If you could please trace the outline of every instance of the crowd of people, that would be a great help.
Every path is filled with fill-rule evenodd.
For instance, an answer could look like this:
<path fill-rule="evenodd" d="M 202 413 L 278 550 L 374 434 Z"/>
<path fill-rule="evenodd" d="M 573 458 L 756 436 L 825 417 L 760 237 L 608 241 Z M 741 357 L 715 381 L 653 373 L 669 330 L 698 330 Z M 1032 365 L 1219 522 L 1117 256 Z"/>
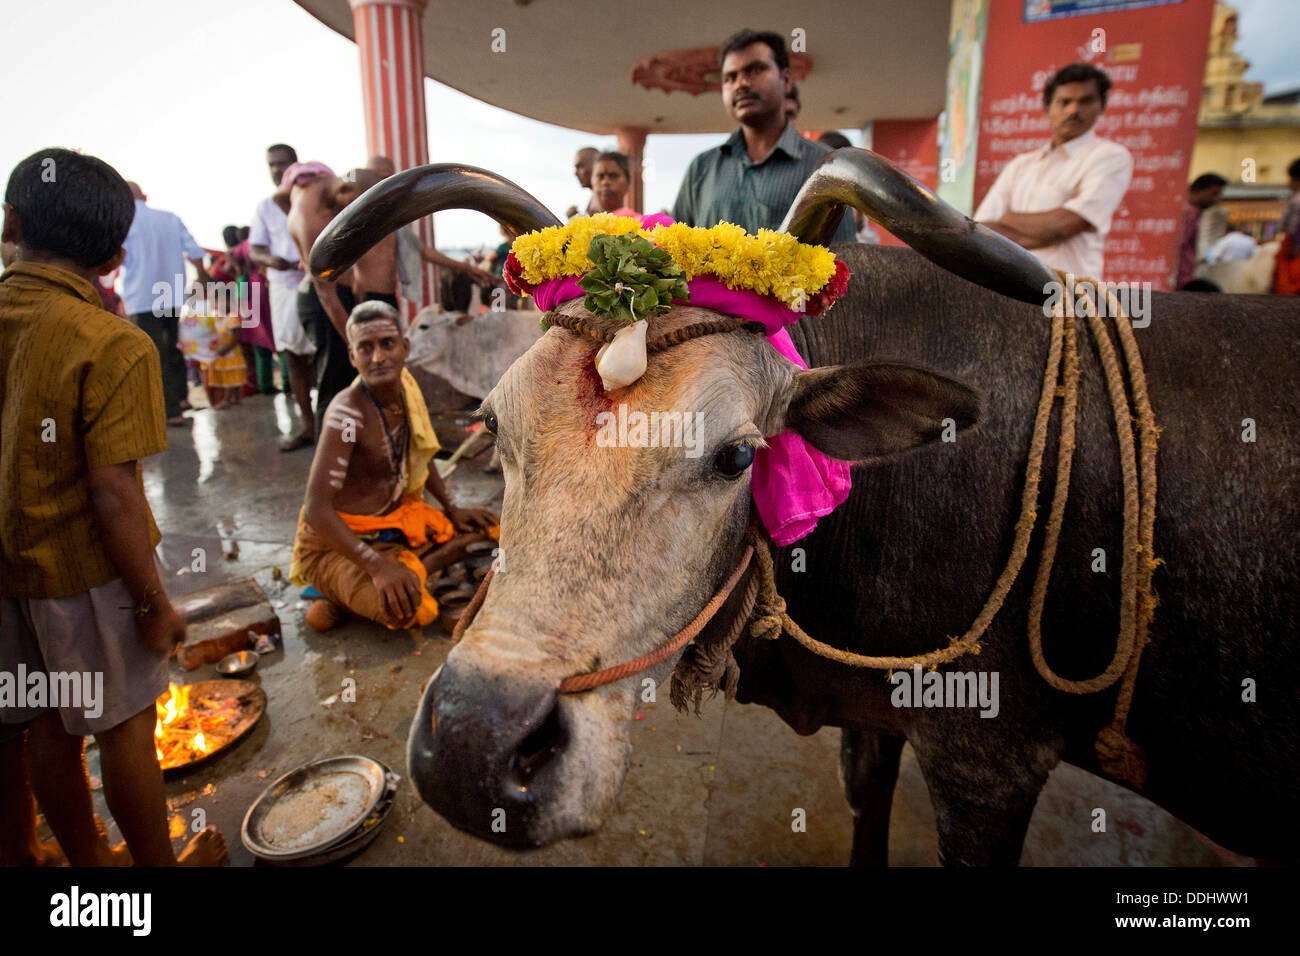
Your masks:
<path fill-rule="evenodd" d="M 176 858 L 168 834 L 161 773 L 153 748 L 154 702 L 168 685 L 168 656 L 186 632 L 161 583 L 155 549 L 161 539 L 144 492 L 140 462 L 167 449 L 167 427 L 187 424 L 187 359 L 196 363 L 216 409 L 229 408 L 247 394 L 288 389 L 300 421 L 281 449 L 316 448 L 294 545 L 291 579 L 313 597 L 307 623 L 325 630 L 349 612 L 396 629 L 430 621 L 437 607 L 425 583 L 472 538 L 495 535 L 495 515 L 456 507 L 432 464 L 438 445 L 420 390 L 404 366 L 410 347 L 399 303 L 420 301 L 423 266 L 431 262 L 488 287 L 499 285 L 511 235 L 506 231 L 487 269 L 440 254 L 409 227 L 383 239 L 345 273 L 325 281 L 303 270 L 313 243 L 334 217 L 361 193 L 395 172 L 391 159 L 378 156 L 340 176 L 321 160 L 302 161 L 291 145 L 275 143 L 264 155 L 273 190 L 257 204 L 248 227 L 223 230 L 224 250 L 204 251 L 175 214 L 151 208 L 143 191 L 102 160 L 66 149 L 41 149 L 15 167 L 5 188 L 0 287 L 0 580 L 0 671 L 104 673 L 103 710 L 93 717 L 69 707 L 28 707 L 0 700 L 0 863 L 38 863 L 47 851 L 36 842 L 34 793 L 67 859 L 78 865 L 220 863 L 227 857 L 221 835 L 206 829 Z M 1093 134 L 1111 82 L 1095 67 L 1076 63 L 1055 73 L 1043 92 L 1052 140 L 1006 166 L 974 216 L 1056 267 L 1082 275 L 1101 275 L 1103 242 L 1134 165 L 1128 151 Z M 721 93 L 736 132 L 691 160 L 670 213 L 675 220 L 700 227 L 726 220 L 751 231 L 777 228 L 804 180 L 830 149 L 849 145 L 837 132 L 812 140 L 795 129 L 800 103 L 782 36 L 745 29 L 727 40 L 720 49 Z M 592 194 L 566 212 L 639 214 L 626 205 L 632 174 L 626 155 L 587 147 L 573 159 L 576 178 Z M 88 733 L 99 741 L 105 796 L 130 853 L 113 852 L 95 825 L 82 755 Z M 1300 201 L 1294 196 L 1283 219 L 1282 268 L 1299 291 Z M 1191 185 L 1190 208 L 1213 207 L 1224 180 L 1203 176 Z M 874 241 L 866 221 L 843 218 L 835 241 Z M 1229 234 L 1213 243 L 1216 257 L 1239 256 L 1246 245 Z M 121 270 L 121 298 L 100 280 Z M 1183 244 L 1199 230 L 1199 214 L 1188 215 Z M 1290 168 L 1293 189 L 1300 190 L 1300 161 Z M 199 279 L 194 290 L 185 283 L 187 261 Z"/>
<path fill-rule="evenodd" d="M 1189 186 L 1187 201 L 1183 211 L 1174 288 L 1189 291 L 1213 292 L 1230 291 L 1270 291 L 1277 294 L 1300 294 L 1300 157 L 1291 163 L 1287 170 L 1291 195 L 1277 225 L 1276 248 L 1272 250 L 1271 285 L 1266 289 L 1225 289 L 1213 280 L 1214 267 L 1232 263 L 1247 263 L 1267 251 L 1259 240 L 1231 222 L 1221 202 L 1228 180 L 1215 173 L 1204 173 L 1195 178 Z"/>
<path fill-rule="evenodd" d="M 301 417 L 301 428 L 280 445 L 285 452 L 312 446 L 327 403 L 352 376 L 342 335 L 348 312 L 357 302 L 379 300 L 397 306 L 399 290 L 407 302 L 422 303 L 421 274 L 424 263 L 432 263 L 484 286 L 500 285 L 500 276 L 424 245 L 414 228 L 406 228 L 384 241 L 336 283 L 309 279 L 300 264 L 318 234 L 345 205 L 376 182 L 396 172 L 390 158 L 377 156 L 339 178 L 324 162 L 300 162 L 292 146 L 275 143 L 265 154 L 274 191 L 255 206 L 250 225 L 223 228 L 224 251 L 202 249 L 176 214 L 151 208 L 137 183 L 130 184 L 137 205 L 121 269 L 122 296 L 102 281 L 96 284 L 105 307 L 132 321 L 149 335 L 160 352 L 167 425 L 185 426 L 189 387 L 202 384 L 213 409 L 226 409 L 252 394 L 290 393 Z M 186 261 L 194 268 L 196 282 L 185 283 Z"/>

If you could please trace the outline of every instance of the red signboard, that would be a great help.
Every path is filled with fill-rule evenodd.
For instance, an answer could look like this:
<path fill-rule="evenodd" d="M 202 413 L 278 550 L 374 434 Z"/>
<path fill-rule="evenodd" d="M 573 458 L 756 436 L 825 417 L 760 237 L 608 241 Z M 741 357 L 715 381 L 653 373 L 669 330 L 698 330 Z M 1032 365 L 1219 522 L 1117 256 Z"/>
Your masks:
<path fill-rule="evenodd" d="M 918 120 L 877 120 L 872 125 L 872 150 L 897 164 L 905 172 L 933 191 L 936 187 L 939 161 L 938 118 Z M 906 245 L 881 226 L 873 225 L 883 245 Z"/>
<path fill-rule="evenodd" d="M 1214 0 L 1185 0 L 1137 9 L 1026 22 L 1031 0 L 991 0 L 985 45 L 975 186 L 976 208 L 1000 172 L 1014 156 L 1044 145 L 1051 136 L 1042 102 L 1042 91 L 1052 72 L 1072 62 L 1088 62 L 1105 70 L 1113 81 L 1106 108 L 1093 129 L 1098 135 L 1127 147 L 1134 156 L 1133 180 L 1116 213 L 1105 246 L 1104 278 L 1108 281 L 1149 282 L 1154 290 L 1168 290 L 1177 264 L 1177 249 L 1187 192 L 1187 175 L 1195 139 Z"/>

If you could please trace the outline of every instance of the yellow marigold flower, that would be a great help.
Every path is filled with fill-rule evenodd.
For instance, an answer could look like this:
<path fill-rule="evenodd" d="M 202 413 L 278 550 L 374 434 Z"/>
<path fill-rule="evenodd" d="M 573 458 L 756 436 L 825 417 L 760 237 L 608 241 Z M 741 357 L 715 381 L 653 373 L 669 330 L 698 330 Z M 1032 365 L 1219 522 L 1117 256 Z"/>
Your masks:
<path fill-rule="evenodd" d="M 557 250 L 562 248 L 565 238 L 562 227 L 549 227 L 519 237 L 511 248 L 520 264 L 525 279 L 534 285 L 549 278 L 553 278 L 554 262 Z"/>
<path fill-rule="evenodd" d="M 664 249 L 689 279 L 710 274 L 732 289 L 747 290 L 774 297 L 791 308 L 802 308 L 808 298 L 824 288 L 835 273 L 835 256 L 823 247 L 803 244 L 787 233 L 762 228 L 753 236 L 736 224 L 721 222 L 709 229 L 692 227 L 680 223 L 646 230 L 640 226 L 639 220 L 602 213 L 577 217 L 563 226 L 551 227 L 518 238 L 512 248 L 525 279 L 532 284 L 560 277 L 582 275 L 590 266 L 588 253 L 592 240 L 599 235 L 639 234 Z"/>
<path fill-rule="evenodd" d="M 696 229 L 682 224 L 675 224 L 671 226 L 658 226 L 647 234 L 647 238 L 659 245 L 672 256 L 688 279 L 711 271 L 709 267 L 713 246 L 712 240 L 707 230 Z"/>
<path fill-rule="evenodd" d="M 641 231 L 639 220 L 602 213 L 576 217 L 565 227 L 568 241 L 556 276 L 579 276 L 592 266 L 588 254 L 592 240 L 599 235 L 622 235 Z"/>

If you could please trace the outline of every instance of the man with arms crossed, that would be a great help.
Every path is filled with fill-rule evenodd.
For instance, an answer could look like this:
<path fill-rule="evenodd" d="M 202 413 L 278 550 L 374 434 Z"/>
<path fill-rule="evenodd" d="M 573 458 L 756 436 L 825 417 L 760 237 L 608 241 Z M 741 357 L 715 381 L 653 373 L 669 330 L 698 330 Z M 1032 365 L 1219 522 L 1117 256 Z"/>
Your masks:
<path fill-rule="evenodd" d="M 1088 64 L 1074 62 L 1050 77 L 1042 95 L 1052 134 L 1049 144 L 1013 158 L 1002 171 L 972 217 L 1031 251 L 1048 266 L 1082 277 L 1102 278 L 1104 243 L 1114 214 L 1132 178 L 1133 159 L 1127 148 L 1098 136 L 1091 130 L 1104 109 L 1111 81 L 1104 72 Z"/>

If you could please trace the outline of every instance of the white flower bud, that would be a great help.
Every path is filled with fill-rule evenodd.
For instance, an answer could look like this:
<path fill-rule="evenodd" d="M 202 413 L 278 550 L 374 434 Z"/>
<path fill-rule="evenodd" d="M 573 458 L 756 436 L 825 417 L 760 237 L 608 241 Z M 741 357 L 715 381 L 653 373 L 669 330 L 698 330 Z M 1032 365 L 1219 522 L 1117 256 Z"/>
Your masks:
<path fill-rule="evenodd" d="M 646 340 L 648 327 L 646 320 L 640 320 L 620 330 L 610 342 L 603 345 L 597 354 L 596 366 L 606 392 L 624 387 L 638 380 L 645 372 L 647 365 Z"/>

